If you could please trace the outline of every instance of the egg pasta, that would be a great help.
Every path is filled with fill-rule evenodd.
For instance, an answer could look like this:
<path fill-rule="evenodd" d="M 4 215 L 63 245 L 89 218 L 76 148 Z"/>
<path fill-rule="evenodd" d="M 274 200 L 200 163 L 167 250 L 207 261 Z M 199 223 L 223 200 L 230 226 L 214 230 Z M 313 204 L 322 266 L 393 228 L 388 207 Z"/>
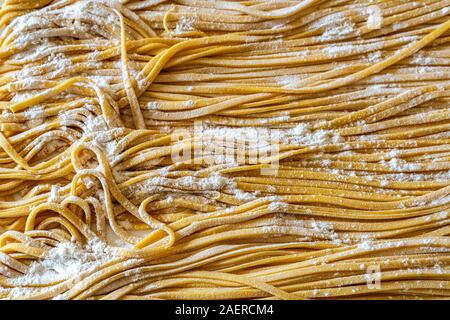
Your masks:
<path fill-rule="evenodd" d="M 446 299 L 450 298 L 450 54 L 450 0 L 401 1 L 397 0 L 305 0 L 243 1 L 221 0 L 2 0 L 0 18 L 0 299 Z"/>

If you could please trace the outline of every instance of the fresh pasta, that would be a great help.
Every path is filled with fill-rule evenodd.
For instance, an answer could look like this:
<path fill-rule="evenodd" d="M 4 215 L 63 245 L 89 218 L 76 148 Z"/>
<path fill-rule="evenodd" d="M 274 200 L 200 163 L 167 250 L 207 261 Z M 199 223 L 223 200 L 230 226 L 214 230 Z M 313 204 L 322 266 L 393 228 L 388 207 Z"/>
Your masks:
<path fill-rule="evenodd" d="M 272 1 L 186 0 L 2 0 L 0 18 L 0 299 L 448 299 L 450 295 L 450 110 L 450 0 L 399 1 L 395 0 L 276 0 Z"/>

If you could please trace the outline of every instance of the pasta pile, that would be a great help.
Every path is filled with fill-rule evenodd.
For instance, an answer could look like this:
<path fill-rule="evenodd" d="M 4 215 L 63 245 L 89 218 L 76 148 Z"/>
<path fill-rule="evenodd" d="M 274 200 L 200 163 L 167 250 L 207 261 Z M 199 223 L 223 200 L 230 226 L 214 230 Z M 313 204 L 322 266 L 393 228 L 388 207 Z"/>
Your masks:
<path fill-rule="evenodd" d="M 193 0 L 2 0 L 0 15 L 0 299 L 448 299 L 450 295 L 450 108 L 450 0 L 401 1 L 397 0 L 275 0 L 271 1 Z"/>

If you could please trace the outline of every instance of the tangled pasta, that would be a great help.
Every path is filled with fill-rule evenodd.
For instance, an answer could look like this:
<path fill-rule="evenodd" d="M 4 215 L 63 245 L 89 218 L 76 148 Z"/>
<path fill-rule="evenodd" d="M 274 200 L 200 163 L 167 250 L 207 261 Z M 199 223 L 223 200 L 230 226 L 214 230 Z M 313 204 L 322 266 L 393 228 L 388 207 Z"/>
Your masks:
<path fill-rule="evenodd" d="M 450 295 L 450 142 L 450 18 L 450 1 L 346 0 L 207 1 L 203 0 L 2 0 L 0 18 L 0 299 L 448 299 Z"/>

